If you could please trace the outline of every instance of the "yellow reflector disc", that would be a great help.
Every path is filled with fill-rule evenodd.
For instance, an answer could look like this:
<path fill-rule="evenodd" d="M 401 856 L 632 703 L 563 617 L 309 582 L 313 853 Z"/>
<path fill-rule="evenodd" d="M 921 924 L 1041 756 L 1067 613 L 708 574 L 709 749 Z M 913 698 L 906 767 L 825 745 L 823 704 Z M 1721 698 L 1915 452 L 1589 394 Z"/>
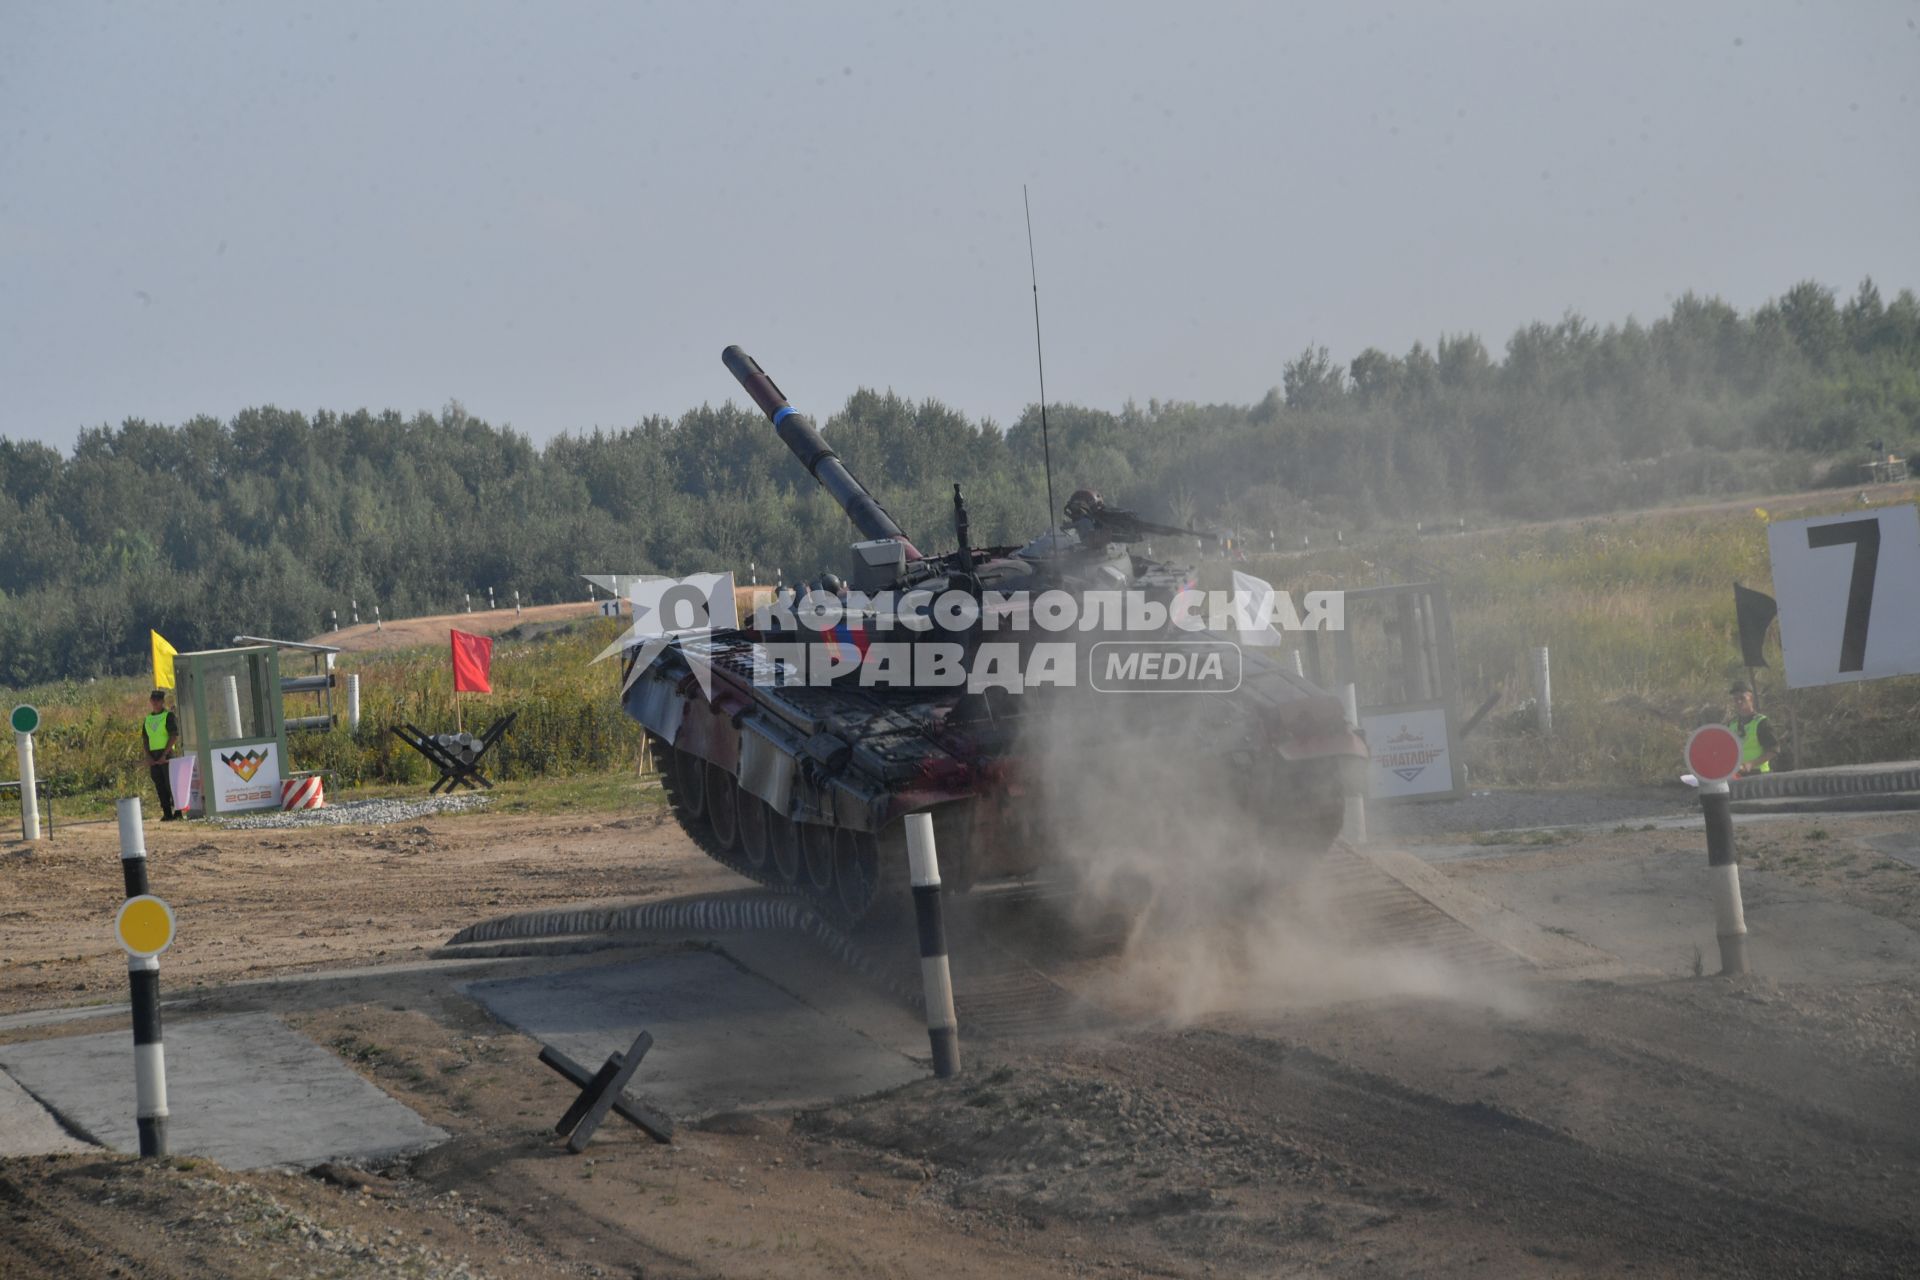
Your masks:
<path fill-rule="evenodd" d="M 116 932 L 120 943 L 129 954 L 138 957 L 155 956 L 167 949 L 173 939 L 174 929 L 174 916 L 169 904 L 149 894 L 127 899 L 116 916 Z"/>

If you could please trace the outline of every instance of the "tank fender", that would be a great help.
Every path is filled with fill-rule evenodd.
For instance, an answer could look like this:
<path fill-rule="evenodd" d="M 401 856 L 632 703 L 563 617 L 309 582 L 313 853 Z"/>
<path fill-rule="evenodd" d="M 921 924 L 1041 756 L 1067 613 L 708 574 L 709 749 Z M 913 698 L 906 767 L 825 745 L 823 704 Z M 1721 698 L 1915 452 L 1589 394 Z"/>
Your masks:
<path fill-rule="evenodd" d="M 629 714 L 669 746 L 674 745 L 680 729 L 686 704 L 673 685 L 667 682 L 643 677 L 633 688 L 628 697 Z"/>
<path fill-rule="evenodd" d="M 834 826 L 869 832 L 878 832 L 886 825 L 891 806 L 889 795 L 883 790 L 876 792 L 863 790 L 850 779 L 843 777 L 834 780 L 827 793 L 832 805 Z"/>
<path fill-rule="evenodd" d="M 736 775 L 738 771 L 741 736 L 721 709 L 704 702 L 682 700 L 683 712 L 676 747 Z"/>
<path fill-rule="evenodd" d="M 748 720 L 744 726 L 741 741 L 739 783 L 742 789 L 764 801 L 783 817 L 790 814 L 798 764 L 789 745 L 770 732 L 768 727 L 756 717 Z"/>

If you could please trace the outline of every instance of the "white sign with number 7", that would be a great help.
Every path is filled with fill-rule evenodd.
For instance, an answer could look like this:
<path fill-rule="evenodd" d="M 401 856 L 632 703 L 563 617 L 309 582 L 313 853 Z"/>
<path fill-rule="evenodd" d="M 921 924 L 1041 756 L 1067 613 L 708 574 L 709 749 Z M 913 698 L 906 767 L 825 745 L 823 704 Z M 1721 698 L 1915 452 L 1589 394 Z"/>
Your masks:
<path fill-rule="evenodd" d="M 1845 515 L 1776 522 L 1769 526 L 1769 543 L 1787 685 L 1796 688 L 1920 673 L 1920 509 L 1906 506 Z"/>

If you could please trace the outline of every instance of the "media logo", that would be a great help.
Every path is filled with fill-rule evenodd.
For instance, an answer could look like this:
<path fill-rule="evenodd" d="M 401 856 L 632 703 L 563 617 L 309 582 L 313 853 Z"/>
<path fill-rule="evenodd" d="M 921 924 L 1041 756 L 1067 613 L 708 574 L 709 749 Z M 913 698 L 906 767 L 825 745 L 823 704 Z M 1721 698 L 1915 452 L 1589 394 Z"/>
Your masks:
<path fill-rule="evenodd" d="M 1094 644 L 1089 655 L 1091 688 L 1101 692 L 1231 692 L 1240 686 L 1242 675 L 1242 652 L 1236 643 L 1223 641 L 1104 641 Z"/>

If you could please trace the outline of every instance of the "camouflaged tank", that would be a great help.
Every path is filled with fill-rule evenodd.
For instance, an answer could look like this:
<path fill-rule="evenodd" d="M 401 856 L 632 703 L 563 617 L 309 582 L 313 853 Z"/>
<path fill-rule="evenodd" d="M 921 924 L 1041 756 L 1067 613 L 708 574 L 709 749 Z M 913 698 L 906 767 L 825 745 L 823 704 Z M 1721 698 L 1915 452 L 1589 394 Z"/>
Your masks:
<path fill-rule="evenodd" d="M 750 356 L 730 346 L 722 358 L 799 461 L 846 512 L 860 538 L 853 546 L 849 610 L 834 591 L 816 591 L 732 628 L 688 633 L 625 652 L 624 710 L 647 729 L 672 808 L 683 829 L 714 859 L 765 885 L 809 899 L 845 926 L 907 897 L 903 818 L 931 812 L 944 882 L 952 888 L 1045 870 L 1055 843 L 1044 775 L 1064 769 L 1098 787 L 1102 762 L 1120 742 L 1168 762 L 1173 794 L 1136 775 L 1111 804 L 1241 806 L 1253 830 L 1271 833 L 1259 857 L 1294 858 L 1323 851 L 1338 833 L 1346 796 L 1363 787 L 1368 754 L 1336 698 L 1299 677 L 1261 649 L 1236 646 L 1225 635 L 1149 625 L 1195 584 L 1192 572 L 1137 552 L 1149 539 L 1194 537 L 1106 506 L 1084 489 L 1065 504 L 1065 522 L 1024 546 L 972 547 L 959 486 L 955 488 L 954 552 L 924 555 Z M 1235 678 L 1156 687 L 1166 653 L 1225 654 L 1238 654 Z M 1057 674 L 1063 658 L 1079 665 L 1075 683 L 1011 679 L 1037 664 Z M 1098 678 L 1100 661 L 1132 682 L 1124 690 Z M 1047 628 L 1065 608 L 1078 614 L 1066 632 Z"/>

